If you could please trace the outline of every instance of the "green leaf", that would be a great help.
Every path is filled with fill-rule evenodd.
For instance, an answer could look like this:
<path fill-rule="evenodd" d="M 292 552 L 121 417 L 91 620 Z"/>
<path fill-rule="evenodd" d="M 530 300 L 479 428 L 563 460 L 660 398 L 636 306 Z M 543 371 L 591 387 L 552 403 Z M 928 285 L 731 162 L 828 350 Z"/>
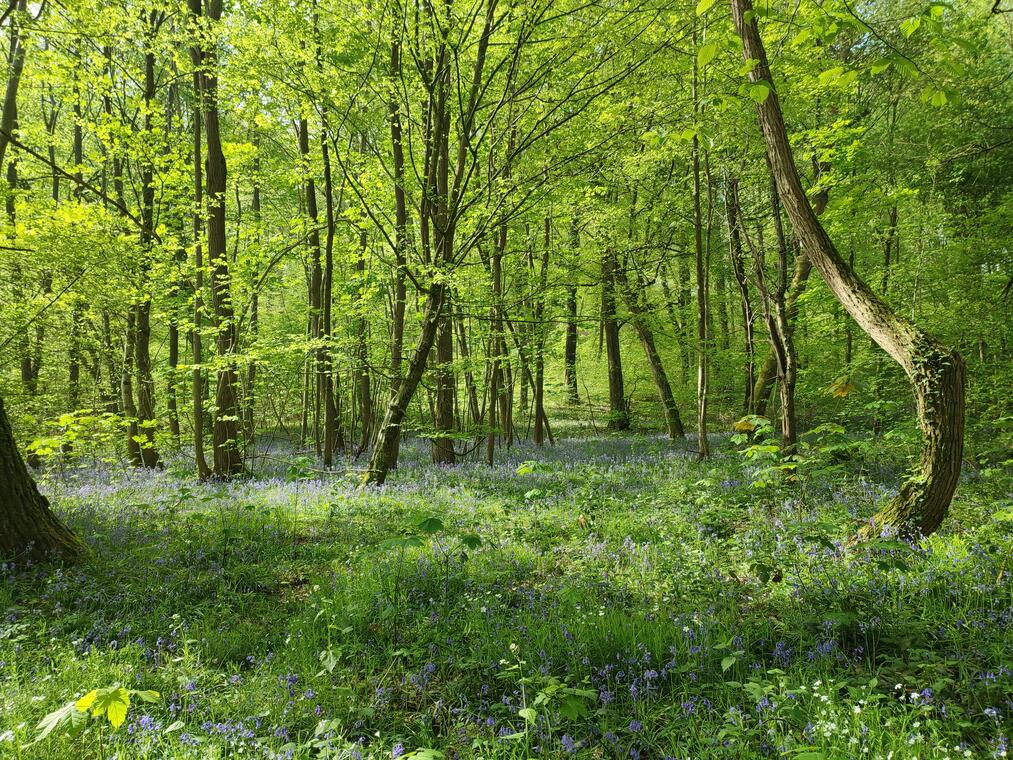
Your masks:
<path fill-rule="evenodd" d="M 114 729 L 118 729 L 124 722 L 129 708 L 130 694 L 126 689 L 120 688 L 114 691 L 108 704 L 106 713 L 108 721 Z"/>
<path fill-rule="evenodd" d="M 818 84 L 821 86 L 827 86 L 843 74 L 844 68 L 840 66 L 837 66 L 822 72 L 818 77 Z"/>
<path fill-rule="evenodd" d="M 74 703 L 77 710 L 85 712 L 94 704 L 99 694 L 99 690 L 92 690 L 80 698 Z"/>
<path fill-rule="evenodd" d="M 77 709 L 74 702 L 70 702 L 62 707 L 46 715 L 36 726 L 36 730 L 39 731 L 34 743 L 38 743 L 44 739 L 58 727 L 64 723 L 70 721 L 75 714 L 83 717 L 83 713 Z"/>
<path fill-rule="evenodd" d="M 722 658 L 721 664 L 722 672 L 726 672 L 730 668 L 736 663 L 738 658 L 734 655 L 730 655 Z"/>
<path fill-rule="evenodd" d="M 529 707 L 530 708 L 523 708 L 518 711 L 518 715 L 523 718 L 526 722 L 530 723 L 534 723 L 537 717 L 537 713 L 534 709 Z"/>
<path fill-rule="evenodd" d="M 482 538 L 476 534 L 466 534 L 461 537 L 461 541 L 468 549 L 474 550 L 478 548 L 482 545 Z"/>
<path fill-rule="evenodd" d="M 589 711 L 585 702 L 581 699 L 573 696 L 570 696 L 565 698 L 560 708 L 560 714 L 565 718 L 572 720 L 576 720 L 586 715 Z"/>
<path fill-rule="evenodd" d="M 714 6 L 717 0 L 699 0 L 699 1 L 696 7 L 696 13 L 698 16 L 702 16 Z"/>
<path fill-rule="evenodd" d="M 157 703 L 160 699 L 160 693 L 153 690 L 142 690 L 133 692 L 136 697 L 145 702 L 150 703 Z"/>
<path fill-rule="evenodd" d="M 418 524 L 418 529 L 427 534 L 432 535 L 440 532 L 444 530 L 444 524 L 438 517 L 427 517 Z"/>
<path fill-rule="evenodd" d="M 900 29 L 905 38 L 909 38 L 917 31 L 921 24 L 921 16 L 914 16 L 907 19 L 900 24 Z"/>
<path fill-rule="evenodd" d="M 748 94 L 751 99 L 758 104 L 764 103 L 771 91 L 770 87 L 766 82 L 758 81 L 750 86 L 748 90 Z"/>
<path fill-rule="evenodd" d="M 715 57 L 718 51 L 718 47 L 717 43 L 709 43 L 699 48 L 697 55 L 697 61 L 700 68 L 706 67 Z"/>

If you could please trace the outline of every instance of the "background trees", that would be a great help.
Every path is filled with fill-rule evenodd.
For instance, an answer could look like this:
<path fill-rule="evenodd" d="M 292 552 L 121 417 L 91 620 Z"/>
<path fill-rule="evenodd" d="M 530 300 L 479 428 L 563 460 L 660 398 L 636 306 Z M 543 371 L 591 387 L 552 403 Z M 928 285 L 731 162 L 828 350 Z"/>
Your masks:
<path fill-rule="evenodd" d="M 161 0 L 78 1 L 4 7 L 6 83 L 2 129 L 4 218 L 0 239 L 1 394 L 29 459 L 120 456 L 130 465 L 151 467 L 182 452 L 199 476 L 230 477 L 247 469 L 279 438 L 333 466 L 345 453 L 370 482 L 382 482 L 397 463 L 399 439 L 408 434 L 430 437 L 434 462 L 486 459 L 521 436 L 547 444 L 565 428 L 647 426 L 681 439 L 685 414 L 697 429 L 727 430 L 745 412 L 779 419 L 787 452 L 808 429 L 828 420 L 897 437 L 912 436 L 917 411 L 907 399 L 905 380 L 811 269 L 827 274 L 811 251 L 812 224 L 798 216 L 799 200 L 773 180 L 755 115 L 776 92 L 802 190 L 841 259 L 894 311 L 965 357 L 972 453 L 988 457 L 1009 392 L 1009 122 L 1009 16 L 990 14 L 990 4 L 764 2 L 751 10 L 770 51 L 769 73 L 742 51 L 725 4 L 679 0 L 606 6 L 561 2 L 449 4 L 315 0 L 289 4 L 190 2 L 187 13 Z M 957 446 L 946 453 L 952 475 L 961 455 Z"/>

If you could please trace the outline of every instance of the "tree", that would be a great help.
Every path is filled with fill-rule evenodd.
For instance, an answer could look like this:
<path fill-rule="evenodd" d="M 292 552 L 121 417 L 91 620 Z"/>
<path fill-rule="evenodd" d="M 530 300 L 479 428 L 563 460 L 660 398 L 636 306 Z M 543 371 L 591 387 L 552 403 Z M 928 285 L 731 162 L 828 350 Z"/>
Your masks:
<path fill-rule="evenodd" d="M 217 54 L 207 40 L 214 32 L 214 25 L 222 19 L 222 0 L 208 0 L 202 9 L 202 0 L 187 0 L 195 23 L 194 39 L 190 55 L 197 72 L 206 148 L 206 186 L 208 198 L 207 247 L 211 278 L 212 313 L 216 336 L 216 345 L 219 362 L 215 398 L 216 407 L 213 424 L 213 476 L 220 478 L 229 478 L 244 471 L 239 441 L 238 375 L 235 355 L 238 342 L 238 332 L 232 303 L 230 270 L 226 247 L 226 161 L 222 146 L 218 101 Z"/>
<path fill-rule="evenodd" d="M 963 453 L 965 366 L 961 356 L 894 312 L 853 270 L 838 252 L 802 188 L 764 46 L 750 0 L 730 0 L 735 28 L 742 41 L 744 58 L 755 63 L 748 75 L 751 82 L 769 88 L 756 107 L 769 161 L 782 202 L 805 253 L 834 295 L 859 326 L 901 366 L 912 384 L 922 439 L 921 463 L 917 471 L 903 485 L 900 491 L 861 533 L 864 538 L 878 533 L 882 527 L 891 527 L 908 536 L 927 535 L 935 531 L 945 517 L 959 477 Z"/>
<path fill-rule="evenodd" d="M 0 400 L 0 560 L 18 563 L 28 560 L 35 562 L 51 559 L 55 556 L 67 560 L 75 559 L 83 553 L 84 547 L 77 537 L 52 513 L 47 499 L 40 492 L 17 448 L 1 397 Z"/>
<path fill-rule="evenodd" d="M 79 556 L 83 550 L 83 546 L 73 533 L 60 522 L 50 510 L 48 501 L 38 490 L 17 447 L 7 416 L 2 396 L 0 397 L 0 556 L 6 561 L 22 562 L 27 559 L 33 561 L 46 560 L 55 555 L 69 560 Z M 12 52 L 14 63 L 9 72 L 3 111 L 0 115 L 0 167 L 4 162 L 4 158 L 17 121 L 17 96 L 25 55 L 24 46 L 16 32 L 12 34 Z M 9 6 L 23 12 L 26 4 L 11 2 Z"/>

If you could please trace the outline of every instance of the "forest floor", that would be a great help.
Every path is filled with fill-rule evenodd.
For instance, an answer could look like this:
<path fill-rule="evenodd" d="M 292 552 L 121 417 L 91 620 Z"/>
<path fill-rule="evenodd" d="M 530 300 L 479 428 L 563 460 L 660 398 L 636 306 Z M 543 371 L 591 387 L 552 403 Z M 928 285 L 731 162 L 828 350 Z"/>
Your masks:
<path fill-rule="evenodd" d="M 903 464 L 849 445 L 806 461 L 790 484 L 722 439 L 708 462 L 657 436 L 564 439 L 543 451 L 521 443 L 495 468 L 473 462 L 445 470 L 427 463 L 425 443 L 406 445 L 402 465 L 383 490 L 359 491 L 353 474 L 321 475 L 308 460 L 273 461 L 274 472 L 226 485 L 197 484 L 180 463 L 150 474 L 105 465 L 52 472 L 42 481 L 57 510 L 94 547 L 90 560 L 71 568 L 3 569 L 0 592 L 0 758 L 399 758 L 506 758 L 574 756 L 596 758 L 943 758 L 1004 756 L 1013 728 L 1013 481 L 1007 468 L 967 471 L 943 531 L 915 547 L 888 537 L 853 550 L 844 542 L 898 484 Z M 41 719 L 87 692 L 116 684 L 160 694 L 133 694 L 123 725 L 114 732 L 102 717 L 64 722 L 36 744 Z"/>

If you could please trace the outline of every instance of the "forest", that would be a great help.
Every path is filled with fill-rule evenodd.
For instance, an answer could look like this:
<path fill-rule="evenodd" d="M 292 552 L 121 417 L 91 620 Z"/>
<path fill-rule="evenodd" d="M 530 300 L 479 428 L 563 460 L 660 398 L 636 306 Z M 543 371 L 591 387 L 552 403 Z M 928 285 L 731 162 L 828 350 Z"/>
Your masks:
<path fill-rule="evenodd" d="M 1007 758 L 1013 729 L 1013 0 L 0 0 L 0 648 L 0 759 L 188 759 L 737 758 Z"/>

